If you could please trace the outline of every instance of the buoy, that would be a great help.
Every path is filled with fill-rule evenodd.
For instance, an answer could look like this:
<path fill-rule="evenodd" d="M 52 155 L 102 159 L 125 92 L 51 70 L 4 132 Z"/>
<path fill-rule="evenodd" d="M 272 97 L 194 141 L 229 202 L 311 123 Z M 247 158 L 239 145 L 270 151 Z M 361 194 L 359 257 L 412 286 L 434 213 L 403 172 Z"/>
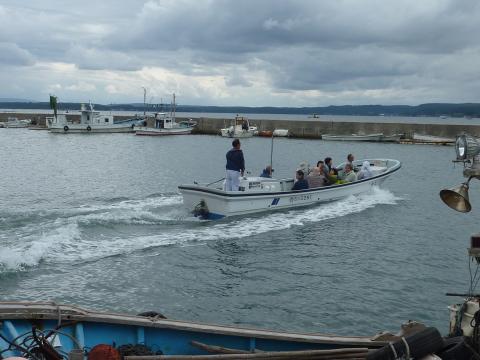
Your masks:
<path fill-rule="evenodd" d="M 63 129 L 64 129 L 64 130 L 66 133 L 69 129 L 69 127 L 65 125 Z"/>
<path fill-rule="evenodd" d="M 92 348 L 88 355 L 88 360 L 121 360 L 119 352 L 116 349 L 109 345 L 105 344 L 98 344 Z"/>
<path fill-rule="evenodd" d="M 91 127 L 89 126 L 88 125 L 86 129 L 89 133 L 91 131 Z"/>

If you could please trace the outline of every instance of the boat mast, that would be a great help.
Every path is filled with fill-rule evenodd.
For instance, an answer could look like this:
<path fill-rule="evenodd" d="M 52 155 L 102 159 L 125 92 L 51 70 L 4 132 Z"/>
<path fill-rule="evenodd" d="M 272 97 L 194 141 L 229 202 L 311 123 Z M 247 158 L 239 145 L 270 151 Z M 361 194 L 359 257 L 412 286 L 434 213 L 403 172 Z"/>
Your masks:
<path fill-rule="evenodd" d="M 146 88 L 142 86 L 142 87 L 144 91 L 144 107 L 143 105 L 144 111 L 144 117 L 146 114 L 146 92 L 147 92 Z"/>
<path fill-rule="evenodd" d="M 172 105 L 173 113 L 173 119 L 175 119 L 176 113 L 176 106 L 175 97 L 175 93 L 173 93 L 173 107 Z"/>

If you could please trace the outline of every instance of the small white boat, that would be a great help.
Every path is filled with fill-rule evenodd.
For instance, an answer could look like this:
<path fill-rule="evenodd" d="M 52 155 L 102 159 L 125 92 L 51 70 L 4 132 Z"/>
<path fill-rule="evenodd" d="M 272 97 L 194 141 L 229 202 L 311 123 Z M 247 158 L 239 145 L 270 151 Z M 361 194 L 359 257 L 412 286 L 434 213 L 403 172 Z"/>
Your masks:
<path fill-rule="evenodd" d="M 379 140 L 382 142 L 396 142 L 398 143 L 404 135 L 405 134 L 393 134 L 391 135 L 382 135 L 381 139 Z"/>
<path fill-rule="evenodd" d="M 18 118 L 14 117 L 8 117 L 7 121 L 3 124 L 5 128 L 24 128 L 29 126 L 30 124 L 31 126 L 31 120 L 29 119 L 25 119 L 19 120 Z"/>
<path fill-rule="evenodd" d="M 154 117 L 155 123 L 155 127 L 139 126 L 135 126 L 134 128 L 136 135 L 151 136 L 178 135 L 182 135 L 191 134 L 192 130 L 196 126 L 196 122 L 191 119 L 177 123 L 175 113 L 176 115 L 175 94 L 173 94 L 173 100 L 172 107 L 170 113 L 155 113 Z"/>
<path fill-rule="evenodd" d="M 84 103 L 81 106 L 80 122 L 77 123 L 68 121 L 65 114 L 57 114 L 56 116 L 47 118 L 47 125 L 52 133 L 120 133 L 133 132 L 134 124 L 127 122 L 117 124 L 114 121 L 113 115 L 102 115 L 99 111 L 95 111 L 91 102 L 87 108 Z"/>
<path fill-rule="evenodd" d="M 295 179 L 277 179 L 257 177 L 243 177 L 240 182 L 240 191 L 224 191 L 221 183 L 180 185 L 179 189 L 183 197 L 184 205 L 196 215 L 208 219 L 219 219 L 225 217 L 304 206 L 331 201 L 368 191 L 374 186 L 378 186 L 388 177 L 401 168 L 401 161 L 390 159 L 366 159 L 370 162 L 374 177 L 353 182 L 303 190 L 291 190 Z M 359 167 L 365 160 L 354 161 L 354 165 Z M 338 170 L 342 169 L 343 165 L 339 165 Z"/>
<path fill-rule="evenodd" d="M 348 135 L 337 135 L 323 134 L 321 138 L 323 139 L 321 140 L 336 141 L 366 141 L 377 142 L 382 141 L 383 133 L 376 133 L 374 134 L 370 134 L 360 135 L 356 134 Z"/>
<path fill-rule="evenodd" d="M 414 133 L 412 137 L 413 142 L 419 143 L 430 144 L 454 144 L 456 139 L 436 136 L 430 135 L 424 135 L 416 133 Z"/>
<path fill-rule="evenodd" d="M 245 138 L 254 136 L 258 133 L 258 129 L 256 126 L 252 126 L 249 121 L 246 117 L 239 116 L 237 115 L 234 120 L 234 125 L 224 128 L 220 129 L 222 137 L 239 138 Z"/>
<path fill-rule="evenodd" d="M 287 129 L 275 129 L 273 132 L 273 136 L 276 137 L 288 137 L 289 135 L 289 130 Z"/>
<path fill-rule="evenodd" d="M 192 122 L 185 122 L 177 123 L 174 118 L 169 115 L 165 113 L 155 113 L 155 127 L 137 126 L 134 127 L 135 133 L 136 135 L 151 136 L 176 135 L 182 135 L 191 134 L 192 131 L 196 123 Z"/>

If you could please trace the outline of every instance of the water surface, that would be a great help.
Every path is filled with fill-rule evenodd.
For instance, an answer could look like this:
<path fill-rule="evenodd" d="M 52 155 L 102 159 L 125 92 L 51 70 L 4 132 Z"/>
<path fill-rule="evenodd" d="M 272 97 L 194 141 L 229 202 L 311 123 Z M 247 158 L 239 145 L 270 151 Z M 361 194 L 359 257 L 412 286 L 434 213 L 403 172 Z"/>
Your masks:
<path fill-rule="evenodd" d="M 355 153 L 357 159 L 381 157 L 399 159 L 403 168 L 386 181 L 382 189 L 329 204 L 274 213 L 265 213 L 213 222 L 198 221 L 183 208 L 177 185 L 194 181 L 213 181 L 224 176 L 224 157 L 231 140 L 215 136 L 140 137 L 129 134 L 66 135 L 23 129 L 0 129 L 2 152 L 0 161 L 0 300 L 51 300 L 82 305 L 91 308 L 133 313 L 149 310 L 160 311 L 168 317 L 187 320 L 299 331 L 362 335 L 384 330 L 397 331 L 402 322 L 413 319 L 438 327 L 445 334 L 448 326 L 448 304 L 459 299 L 444 297 L 446 292 L 465 292 L 469 284 L 467 249 L 470 234 L 477 231 L 480 202 L 477 184 L 472 184 L 470 198 L 474 208 L 470 214 L 458 214 L 444 206 L 438 198 L 439 189 L 462 182 L 461 167 L 453 168 L 453 147 L 365 143 L 325 142 L 319 140 L 275 139 L 273 162 L 276 177 L 292 176 L 297 164 L 304 159 L 312 163 L 331 155 L 336 163 L 343 162 L 349 152 Z M 248 170 L 257 175 L 270 160 L 270 139 L 252 138 L 241 140 Z"/>

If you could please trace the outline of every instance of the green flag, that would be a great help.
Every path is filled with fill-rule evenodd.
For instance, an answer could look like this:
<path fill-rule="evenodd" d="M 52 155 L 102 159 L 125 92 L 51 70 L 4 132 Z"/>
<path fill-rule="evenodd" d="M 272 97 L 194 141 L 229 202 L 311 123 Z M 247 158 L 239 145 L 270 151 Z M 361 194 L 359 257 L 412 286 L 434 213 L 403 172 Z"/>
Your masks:
<path fill-rule="evenodd" d="M 50 108 L 54 110 L 54 115 L 56 119 L 57 116 L 57 97 L 52 95 L 50 95 Z"/>

